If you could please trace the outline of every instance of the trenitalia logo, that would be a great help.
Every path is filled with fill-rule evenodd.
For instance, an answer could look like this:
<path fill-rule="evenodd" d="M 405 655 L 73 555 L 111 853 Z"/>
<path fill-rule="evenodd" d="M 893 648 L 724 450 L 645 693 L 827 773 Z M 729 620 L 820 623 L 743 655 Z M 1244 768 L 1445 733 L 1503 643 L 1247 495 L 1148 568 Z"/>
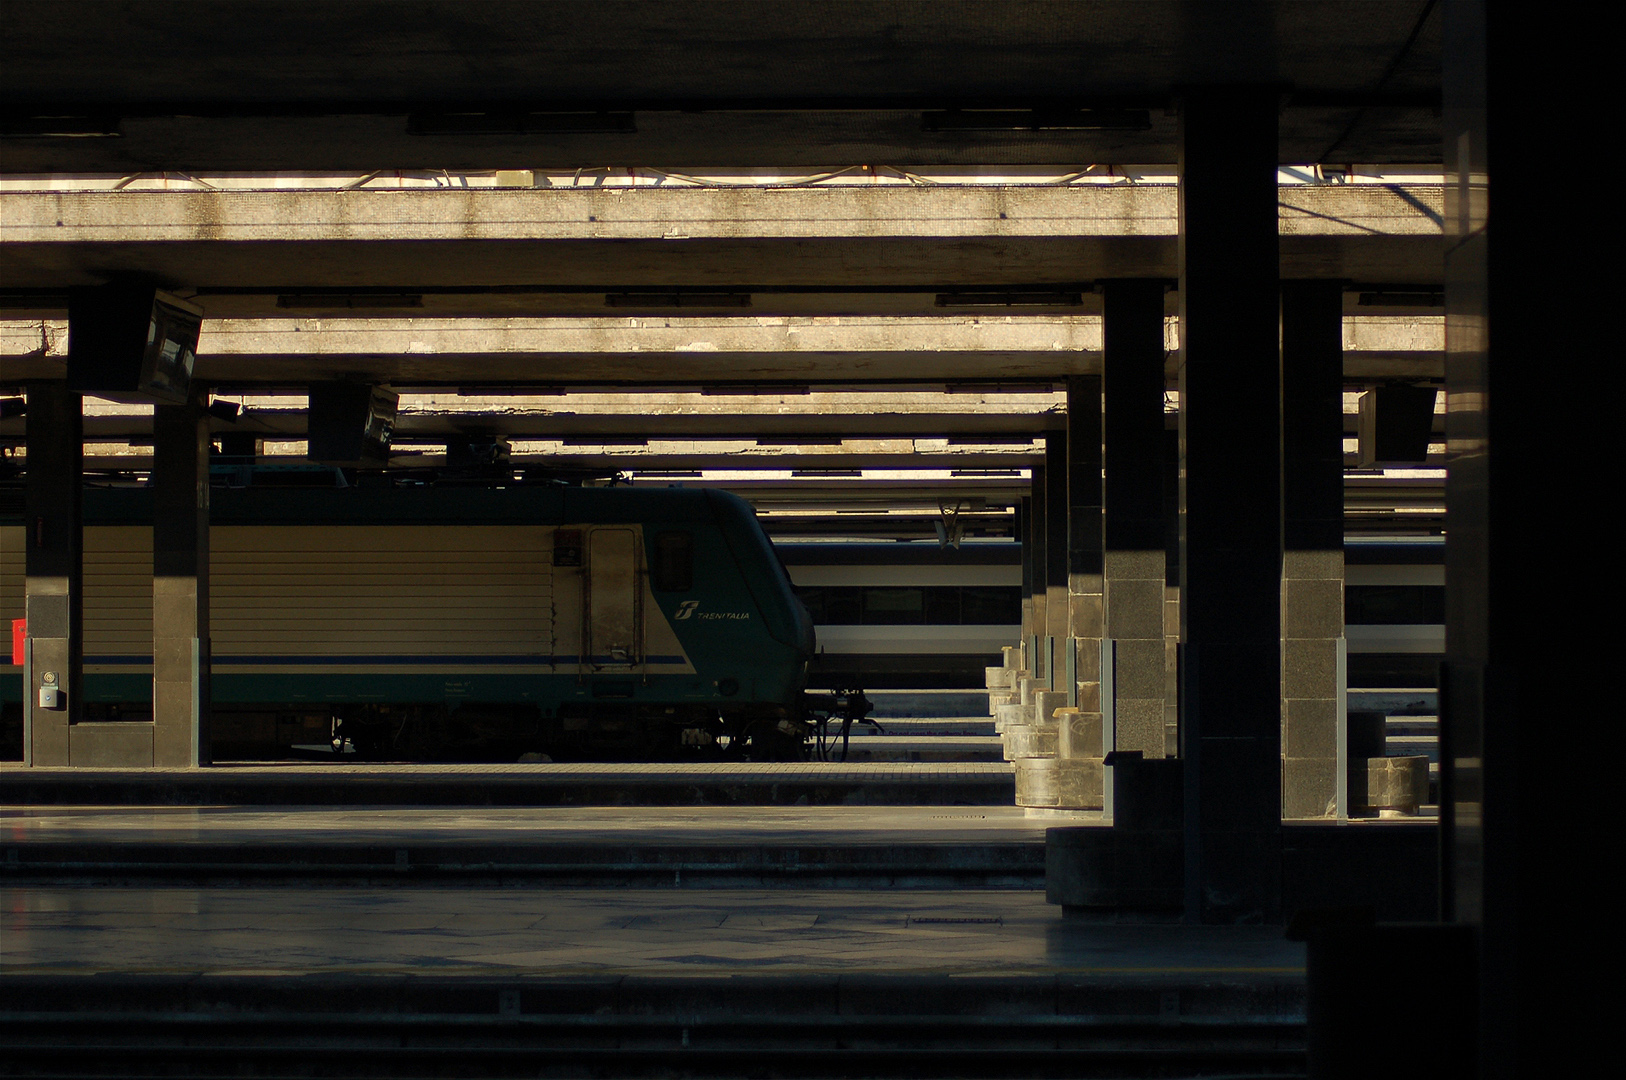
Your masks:
<path fill-rule="evenodd" d="M 682 602 L 679 607 L 674 616 L 675 620 L 688 620 L 693 616 L 699 604 L 699 600 L 688 600 Z"/>

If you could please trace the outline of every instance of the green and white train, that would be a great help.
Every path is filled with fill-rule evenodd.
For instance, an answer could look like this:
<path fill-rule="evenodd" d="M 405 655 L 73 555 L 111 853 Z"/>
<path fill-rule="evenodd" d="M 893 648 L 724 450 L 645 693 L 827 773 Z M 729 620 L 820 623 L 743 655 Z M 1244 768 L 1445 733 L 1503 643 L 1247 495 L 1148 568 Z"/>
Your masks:
<path fill-rule="evenodd" d="M 647 758 L 687 752 L 783 758 L 798 754 L 809 729 L 807 670 L 815 649 L 813 624 L 747 502 L 711 490 L 525 486 L 510 488 L 215 489 L 211 511 L 210 608 L 215 755 L 251 754 L 312 739 L 369 756 L 412 758 L 519 756 Z M 84 537 L 84 690 L 86 714 L 106 719 L 151 715 L 151 500 L 144 490 L 87 490 Z M 21 617 L 23 581 L 21 520 L 0 524 L 0 617 Z M 6 701 L 21 701 L 21 671 L 0 668 Z"/>

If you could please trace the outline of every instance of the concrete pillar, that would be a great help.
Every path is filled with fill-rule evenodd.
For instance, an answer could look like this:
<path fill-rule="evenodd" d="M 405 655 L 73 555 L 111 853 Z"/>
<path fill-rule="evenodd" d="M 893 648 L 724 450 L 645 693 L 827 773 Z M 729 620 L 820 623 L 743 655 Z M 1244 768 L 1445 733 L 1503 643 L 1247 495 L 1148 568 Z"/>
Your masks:
<path fill-rule="evenodd" d="M 1205 86 L 1188 91 L 1180 106 L 1180 364 L 1183 516 L 1181 606 L 1183 643 L 1181 744 L 1185 781 L 1187 918 L 1206 923 L 1274 922 L 1280 918 L 1280 591 L 1281 569 L 1279 275 L 1276 168 L 1278 90 L 1270 87 Z"/>
<path fill-rule="evenodd" d="M 1033 606 L 1032 599 L 1034 578 L 1032 532 L 1032 497 L 1024 497 L 1018 500 L 1016 508 L 1016 539 L 1020 542 L 1021 560 L 1021 641 L 1019 646 L 1026 642 L 1033 632 Z"/>
<path fill-rule="evenodd" d="M 1179 754 L 1179 673 L 1181 620 L 1179 603 L 1181 514 L 1180 509 L 1180 442 L 1178 429 L 1169 427 L 1170 417 L 1165 413 L 1163 453 L 1163 504 L 1165 543 L 1164 637 L 1165 645 L 1165 755 L 1173 758 Z"/>
<path fill-rule="evenodd" d="M 28 637 L 28 658 L 24 673 L 24 762 L 31 766 L 60 767 L 71 764 L 70 731 L 83 712 L 82 573 L 82 412 L 80 395 L 61 382 L 37 382 L 27 386 L 25 522 L 25 614 Z M 49 686 L 59 687 L 59 705 L 54 708 L 40 708 L 40 690 Z"/>
<path fill-rule="evenodd" d="M 1342 284 L 1337 281 L 1284 281 L 1281 305 L 1283 536 L 1282 595 L 1282 816 L 1288 819 L 1336 816 L 1342 699 L 1338 669 L 1343 626 Z"/>
<path fill-rule="evenodd" d="M 1029 591 L 1032 608 L 1032 620 L 1028 635 L 1028 669 L 1033 677 L 1048 687 L 1050 663 L 1042 647 L 1048 624 L 1047 588 L 1048 582 L 1048 508 L 1046 504 L 1047 470 L 1043 465 L 1032 468 L 1028 521 L 1030 528 L 1024 543 L 1031 552 L 1032 574 Z"/>
<path fill-rule="evenodd" d="M 1612 407 L 1614 376 L 1605 369 L 1553 360 L 1594 355 L 1598 328 L 1571 313 L 1614 310 L 1619 259 L 1612 230 L 1592 228 L 1551 270 L 1539 262 L 1552 243 L 1553 183 L 1527 167 L 1555 137 L 1577 147 L 1597 131 L 1595 116 L 1572 108 L 1577 81 L 1611 79 L 1607 40 L 1586 40 L 1540 5 L 1497 5 L 1478 0 L 1449 0 L 1444 13 L 1446 495 L 1446 652 L 1440 700 L 1444 918 L 1471 928 L 1478 946 L 1476 972 L 1481 1077 L 1582 1076 L 1614 1048 L 1616 1036 L 1609 996 L 1554 994 L 1550 980 L 1554 957 L 1595 955 L 1601 919 L 1584 898 L 1610 895 L 1613 858 L 1575 853 L 1610 850 L 1608 823 L 1618 813 L 1622 728 L 1618 671 L 1622 653 L 1619 530 L 1613 523 L 1619 423 L 1590 421 L 1591 410 Z M 1531 80 L 1518 57 L 1561 54 L 1574 78 Z M 1541 735 L 1562 730 L 1566 751 L 1560 769 L 1535 748 Z"/>
<path fill-rule="evenodd" d="M 158 405 L 154 414 L 153 524 L 153 764 L 163 767 L 195 767 L 209 762 L 208 719 L 210 698 L 209 571 L 209 430 L 201 398 L 184 405 Z"/>
<path fill-rule="evenodd" d="M 1074 659 L 1073 703 L 1085 717 L 1099 721 L 1102 711 L 1101 699 L 1100 645 L 1104 630 L 1102 563 L 1102 379 L 1098 376 L 1072 376 L 1067 383 L 1067 476 L 1069 515 L 1068 545 L 1069 641 Z"/>
<path fill-rule="evenodd" d="M 1164 282 L 1157 280 L 1112 280 L 1104 283 L 1103 465 L 1105 474 L 1104 561 L 1105 634 L 1116 643 L 1115 700 L 1115 749 L 1141 752 L 1146 759 L 1165 756 L 1165 647 L 1164 618 L 1166 566 L 1163 504 Z"/>
<path fill-rule="evenodd" d="M 1056 654 L 1064 649 L 1070 615 L 1068 582 L 1070 513 L 1068 497 L 1068 464 L 1067 437 L 1065 430 L 1047 432 L 1045 494 L 1047 532 L 1045 550 L 1046 622 L 1043 632 L 1058 644 L 1052 648 L 1052 689 L 1065 690 L 1065 662 L 1056 663 Z"/>

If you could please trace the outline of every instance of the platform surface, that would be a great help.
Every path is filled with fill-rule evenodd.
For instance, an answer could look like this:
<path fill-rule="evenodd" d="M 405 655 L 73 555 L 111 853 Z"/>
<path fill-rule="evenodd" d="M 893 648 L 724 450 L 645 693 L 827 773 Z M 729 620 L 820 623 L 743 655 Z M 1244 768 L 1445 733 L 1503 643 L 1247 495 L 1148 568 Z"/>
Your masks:
<path fill-rule="evenodd" d="M 1278 983 L 1302 981 L 1305 950 L 1271 927 L 1102 926 L 1070 920 L 1035 891 L 761 891 L 362 889 L 312 892 L 285 888 L 208 889 L 168 888 L 74 889 L 12 888 L 0 918 L 0 974 L 109 975 L 367 974 L 372 975 L 737 975 L 1134 976 Z"/>
<path fill-rule="evenodd" d="M 333 762 L 226 763 L 196 769 L 27 768 L 13 762 L 0 767 L 0 804 L 27 805 L 325 805 L 600 806 L 859 805 L 1010 805 L 1014 796 L 1014 773 L 1009 763 L 996 761 L 727 763 L 647 763 L 400 764 Z"/>
<path fill-rule="evenodd" d="M 1059 814 L 1033 815 L 1015 806 L 779 807 L 469 807 L 12 806 L 0 808 L 0 843 L 198 844 L 371 843 L 589 843 L 880 845 L 902 844 L 1043 843 L 1045 828 L 1063 823 Z M 1080 811 L 1075 815 L 1079 824 L 1100 819 L 1100 812 Z"/>

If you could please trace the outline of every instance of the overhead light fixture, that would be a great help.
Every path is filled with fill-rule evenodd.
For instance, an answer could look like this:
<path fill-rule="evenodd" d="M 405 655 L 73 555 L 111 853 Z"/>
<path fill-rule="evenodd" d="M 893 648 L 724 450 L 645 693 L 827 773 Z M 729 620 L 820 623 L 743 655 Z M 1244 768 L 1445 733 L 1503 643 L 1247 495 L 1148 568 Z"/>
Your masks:
<path fill-rule="evenodd" d="M 228 423 L 236 424 L 241 408 L 240 404 L 220 399 L 212 399 L 206 410 L 210 416 Z"/>
<path fill-rule="evenodd" d="M 1013 291 L 940 293 L 936 295 L 935 307 L 1080 307 L 1083 303 L 1081 291 Z"/>
<path fill-rule="evenodd" d="M 0 138 L 102 138 L 122 136 L 119 116 L 57 115 L 13 115 L 0 116 Z"/>
<path fill-rule="evenodd" d="M 951 109 L 921 113 L 921 128 L 925 132 L 1002 131 L 1081 131 L 1112 130 L 1145 131 L 1151 127 L 1149 110 L 1138 109 L 1030 109 L 1026 110 L 990 109 Z"/>
<path fill-rule="evenodd" d="M 387 465 L 398 409 L 398 395 L 385 387 L 358 383 L 330 381 L 310 384 L 308 394 L 307 437 L 307 459 L 325 464 L 340 465 Z"/>
<path fill-rule="evenodd" d="M 461 110 L 414 113 L 407 117 L 408 134 L 427 136 L 585 134 L 631 134 L 637 131 L 634 114 L 629 111 L 586 111 Z"/>
<path fill-rule="evenodd" d="M 284 293 L 277 296 L 276 307 L 286 309 L 360 309 L 419 308 L 423 307 L 422 294 L 349 292 Z"/>
<path fill-rule="evenodd" d="M 701 292 L 674 292 L 618 293 L 605 294 L 605 305 L 611 307 L 665 308 L 694 307 L 721 308 L 743 308 L 752 306 L 752 296 L 748 293 Z"/>
<path fill-rule="evenodd" d="M 69 297 L 68 385 L 77 392 L 149 402 L 187 402 L 204 311 L 195 304 L 141 281 L 121 280 L 101 286 L 73 289 Z"/>

